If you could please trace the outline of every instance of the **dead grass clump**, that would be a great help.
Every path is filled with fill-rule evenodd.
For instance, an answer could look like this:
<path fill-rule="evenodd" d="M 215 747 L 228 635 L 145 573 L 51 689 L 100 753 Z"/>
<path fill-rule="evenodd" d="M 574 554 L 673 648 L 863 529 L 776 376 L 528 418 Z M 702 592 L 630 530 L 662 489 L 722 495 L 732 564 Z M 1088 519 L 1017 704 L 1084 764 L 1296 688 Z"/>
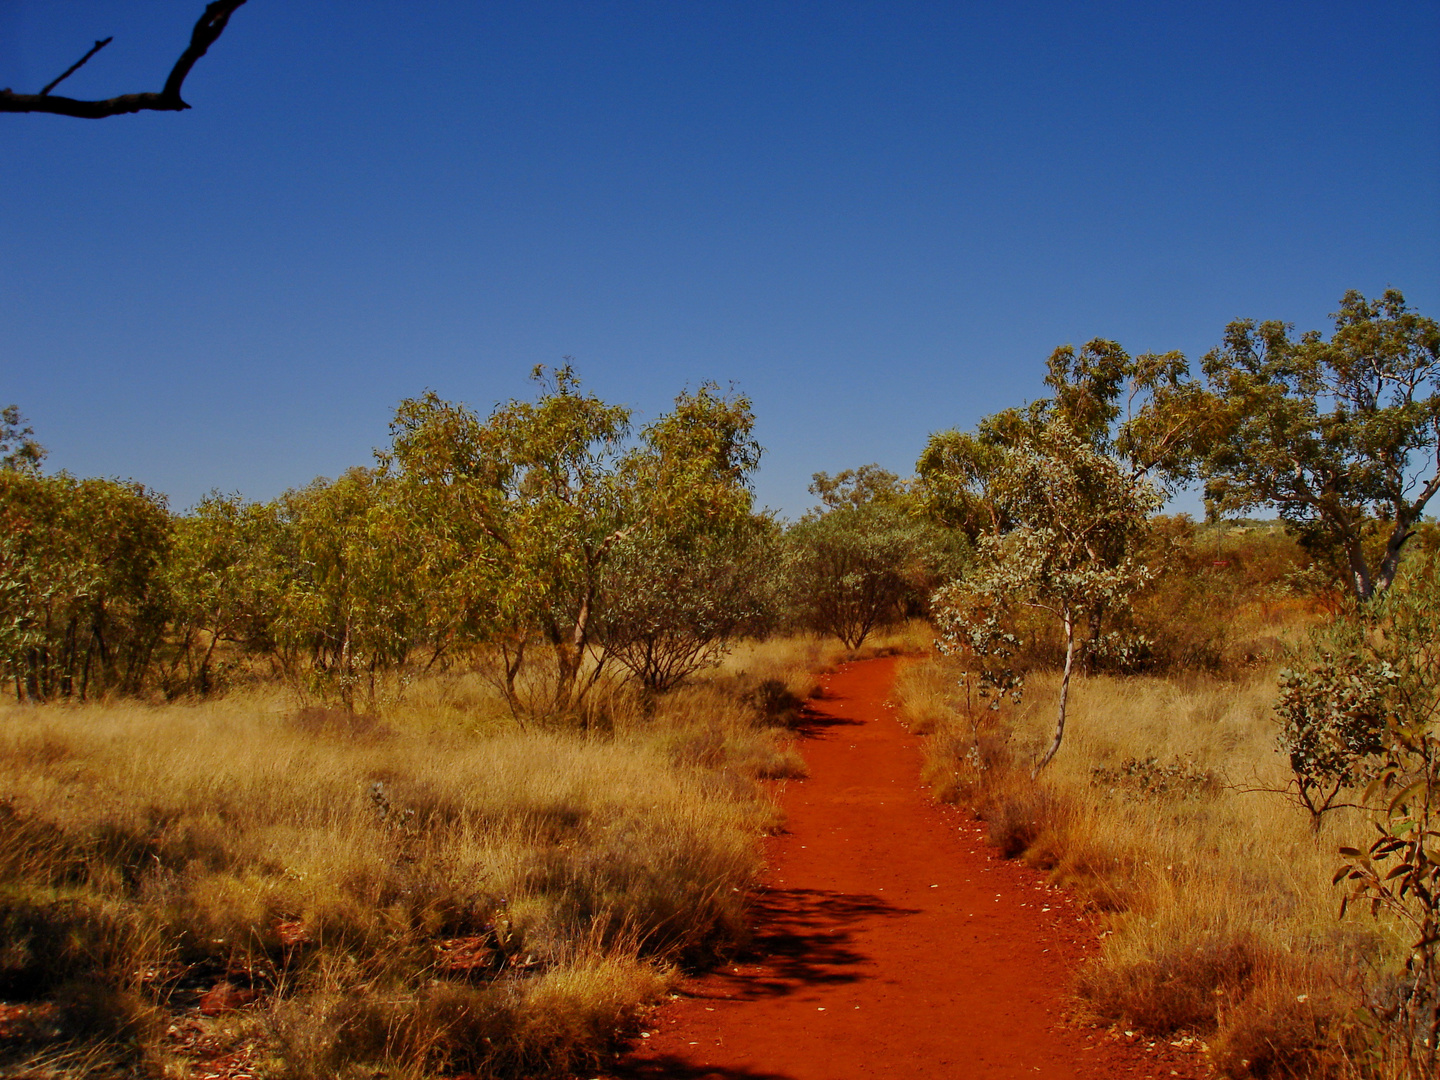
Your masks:
<path fill-rule="evenodd" d="M 407 993 L 385 993 L 370 985 L 336 983 L 303 998 L 280 998 L 271 1007 L 266 1020 L 291 1076 L 316 1080 L 349 1075 L 372 1075 L 374 1063 L 403 1075 L 562 1076 L 595 1064 L 614 1045 L 616 1034 L 634 1025 L 643 1004 L 657 999 L 672 983 L 668 973 L 631 955 L 596 952 L 527 978 L 475 986 L 439 981 Z"/>
<path fill-rule="evenodd" d="M 988 840 L 1008 859 L 1033 852 L 1042 838 L 1062 830 L 1068 810 L 1065 800 L 1047 786 L 1025 783 L 1012 777 L 1009 781 L 990 785 L 983 793 L 978 809 L 986 824 Z M 1046 853 L 1040 861 L 1050 856 Z"/>
<path fill-rule="evenodd" d="M 895 695 L 900 703 L 899 718 L 915 734 L 930 734 L 946 724 L 958 708 L 957 670 L 943 662 L 937 661 L 929 663 L 904 663 L 898 671 L 895 682 Z"/>
<path fill-rule="evenodd" d="M 136 1074 L 136 1055 L 127 1047 L 92 1042 L 77 1044 L 60 1042 L 48 1044 L 43 1040 L 37 1042 L 17 1041 L 13 1047 L 0 1047 L 0 1075 L 26 1080 L 131 1080 Z"/>
<path fill-rule="evenodd" d="M 1354 1041 L 1358 1033 L 1352 1018 L 1352 1009 L 1335 992 L 1315 992 L 1315 979 L 1281 972 L 1262 980 L 1222 1014 L 1208 1054 L 1217 1077 L 1233 1080 L 1323 1080 L 1355 1075 Z"/>
<path fill-rule="evenodd" d="M 834 669 L 848 657 L 842 643 L 814 635 L 802 634 L 763 640 L 742 641 L 718 666 L 716 672 L 722 679 L 726 676 L 737 677 L 752 687 L 771 679 L 780 682 L 794 699 L 803 701 L 820 696 L 820 675 Z"/>
<path fill-rule="evenodd" d="M 321 736 L 383 739 L 391 734 L 390 730 L 374 715 L 315 705 L 309 705 L 301 708 L 290 717 L 290 722 L 299 730 L 313 736 Z"/>
<path fill-rule="evenodd" d="M 795 749 L 790 729 L 798 723 L 803 704 L 778 680 L 768 679 L 757 684 L 749 677 L 732 675 L 678 688 L 654 703 L 649 716 L 632 719 L 625 733 L 664 748 L 676 764 L 709 770 L 711 783 L 806 776 L 806 764 Z"/>
<path fill-rule="evenodd" d="M 791 728 L 798 727 L 805 701 L 792 692 L 783 680 L 768 678 L 758 683 L 745 699 L 753 706 L 762 722 L 770 726 Z"/>
<path fill-rule="evenodd" d="M 1241 997 L 1256 968 L 1258 945 L 1250 939 L 1230 935 L 1221 930 L 1149 936 L 1146 949 L 1136 949 L 1133 937 L 1114 955 L 1108 953 L 1082 970 L 1076 984 L 1079 993 L 1096 1016 L 1159 1035 L 1178 1031 L 1213 1032 L 1221 1009 Z"/>
<path fill-rule="evenodd" d="M 921 618 L 912 618 L 900 623 L 882 627 L 870 636 L 865 645 L 858 654 L 880 656 L 887 655 L 920 656 L 932 653 L 935 642 L 935 630 L 928 620 Z"/>

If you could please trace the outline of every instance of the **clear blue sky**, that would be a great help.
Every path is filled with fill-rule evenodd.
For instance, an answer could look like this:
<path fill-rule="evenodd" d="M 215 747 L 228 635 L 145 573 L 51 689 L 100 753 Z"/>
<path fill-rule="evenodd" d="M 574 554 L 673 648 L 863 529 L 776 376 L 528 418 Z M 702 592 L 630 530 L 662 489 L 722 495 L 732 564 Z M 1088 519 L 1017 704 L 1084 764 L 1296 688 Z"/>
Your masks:
<path fill-rule="evenodd" d="M 1055 345 L 1111 336 L 1134 352 L 1178 348 L 1198 358 L 1234 317 L 1278 318 L 1324 329 L 1344 290 L 1399 287 L 1421 312 L 1440 314 L 1440 3 L 869 3 L 250 0 L 185 85 L 192 111 L 94 121 L 0 114 L 0 404 L 19 403 L 59 469 L 136 478 L 168 493 L 179 510 L 214 486 L 259 498 L 372 459 L 397 400 L 428 388 L 481 408 L 529 392 L 530 367 L 572 356 L 588 388 L 654 417 L 684 385 L 730 381 L 753 397 L 767 454 L 756 487 L 762 502 L 793 515 L 806 508 L 808 475 L 874 461 L 908 474 L 928 434 L 1043 394 L 1043 362 Z M 0 86 L 35 92 L 104 35 L 116 41 L 64 86 L 75 97 L 160 88 L 204 0 L 0 0 Z"/>

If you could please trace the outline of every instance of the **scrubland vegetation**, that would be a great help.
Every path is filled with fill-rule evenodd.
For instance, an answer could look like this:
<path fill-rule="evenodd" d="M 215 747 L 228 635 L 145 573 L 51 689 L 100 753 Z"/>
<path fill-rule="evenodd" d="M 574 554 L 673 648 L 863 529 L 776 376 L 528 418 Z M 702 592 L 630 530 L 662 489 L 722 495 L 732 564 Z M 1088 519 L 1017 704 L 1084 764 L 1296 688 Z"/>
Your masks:
<path fill-rule="evenodd" d="M 13 704 L 0 711 L 0 1003 L 0 1070 L 42 1076 L 185 1074 L 227 1054 L 274 1076 L 560 1075 L 596 1063 L 684 968 L 731 954 L 743 941 L 762 837 L 779 824 L 769 782 L 804 774 L 789 733 L 819 671 L 841 652 L 798 605 L 797 549 L 768 515 L 753 512 L 746 480 L 758 457 L 747 402 L 703 388 L 633 438 L 626 411 L 582 394 L 572 373 L 551 373 L 535 402 L 509 402 L 486 419 L 432 396 L 400 405 L 390 447 L 377 464 L 258 505 L 218 494 L 181 516 L 139 485 L 42 473 L 43 451 L 8 410 L 0 476 L 0 644 Z M 916 566 L 877 565 L 890 583 L 882 596 L 835 581 L 836 609 L 866 605 L 867 633 L 898 617 L 929 588 Z"/>
<path fill-rule="evenodd" d="M 300 1076 L 546 1073 L 593 1063 L 644 1006 L 667 989 L 677 967 L 725 955 L 745 939 L 747 895 L 759 866 L 758 837 L 777 826 L 775 806 L 757 780 L 799 775 L 804 767 L 789 744 L 787 711 L 807 687 L 819 643 L 800 641 L 742 655 L 738 665 L 657 698 L 631 688 L 606 686 L 595 696 L 587 731 L 570 722 L 517 730 L 501 694 L 473 674 L 425 675 L 379 717 L 296 703 L 292 694 L 264 684 L 215 699 L 163 704 L 124 700 L 38 708 L 11 706 L 0 713 L 0 810 L 5 823 L 0 999 L 46 1003 L 7 1033 L 11 1067 L 43 1075 L 78 1075 L 100 1067 L 181 1075 L 194 1047 L 165 1028 L 175 1007 L 248 1005 L 202 1023 L 211 1050 L 244 1051 L 268 1074 Z"/>
<path fill-rule="evenodd" d="M 1200 1035 L 1220 1076 L 1420 1076 L 1429 1068 L 1426 1030 L 1411 1045 L 1396 1023 L 1407 1007 L 1418 1021 L 1431 1015 L 1434 983 L 1406 997 L 1417 927 L 1393 910 L 1371 918 L 1364 906 L 1338 917 L 1343 891 L 1333 886 L 1343 847 L 1368 848 L 1376 835 L 1362 781 L 1349 785 L 1342 803 L 1317 820 L 1298 797 L 1303 764 L 1294 763 L 1275 712 L 1279 673 L 1323 662 L 1309 647 L 1312 632 L 1330 623 L 1333 594 L 1295 595 L 1274 548 L 1287 546 L 1278 529 L 1242 531 L 1221 527 L 1192 534 L 1194 548 L 1224 556 L 1212 572 L 1176 584 L 1204 588 L 1208 610 L 1191 610 L 1179 631 L 1202 642 L 1209 664 L 1195 664 L 1189 644 L 1174 655 L 1187 661 L 1136 674 L 1097 673 L 1076 682 L 1066 749 L 1035 782 L 1030 767 L 1049 741 L 1061 678 L 1041 641 L 1021 699 L 992 710 L 965 689 L 977 683 L 973 657 L 936 657 L 905 669 L 896 688 L 904 720 L 928 735 L 926 777 L 938 798 L 971 807 L 986 822 L 991 840 L 1005 853 L 1046 869 L 1105 915 L 1103 953 L 1081 973 L 1079 991 L 1094 1016 L 1157 1036 Z M 1434 554 L 1417 552 L 1416 591 L 1435 588 Z M 1425 690 L 1434 738 L 1436 640 L 1431 636 Z M 1379 746 L 1362 767 L 1372 779 L 1398 758 Z M 1170 609 L 1176 600 L 1147 597 L 1149 609 Z M 1432 630 L 1439 597 L 1426 595 Z"/>
<path fill-rule="evenodd" d="M 1440 717 L 1440 581 L 1435 528 L 1421 517 L 1440 481 L 1440 328 L 1406 310 L 1398 293 L 1373 303 L 1352 292 L 1343 300 L 1334 337 L 1293 336 L 1283 323 L 1236 322 L 1202 363 L 1205 382 L 1192 380 L 1179 354 L 1131 357 L 1111 341 L 1055 351 L 1047 380 L 1055 397 L 985 419 L 974 432 L 935 434 L 919 465 L 935 511 L 977 534 L 976 565 L 933 597 L 941 656 L 908 672 L 899 692 L 912 725 L 930 731 L 928 775 L 939 797 L 973 806 L 1002 850 L 1047 868 L 1109 914 L 1102 956 L 1081 973 L 1079 989 L 1095 1016 L 1156 1035 L 1197 1034 L 1209 1040 L 1210 1061 L 1221 1076 L 1433 1076 L 1440 1065 L 1440 985 L 1437 980 L 1436 742 Z M 1263 505 L 1278 509 L 1285 524 L 1244 530 L 1151 516 L 1165 488 L 1203 478 L 1212 516 Z"/>
<path fill-rule="evenodd" d="M 627 410 L 582 392 L 572 370 L 537 371 L 541 392 L 484 416 L 431 394 L 401 403 L 377 463 L 259 504 L 217 493 L 182 515 L 141 485 L 44 473 L 44 452 L 12 407 L 0 421 L 0 660 L 13 701 L 0 718 L 0 1068 L 23 1076 L 186 1075 L 197 1060 L 228 1056 L 270 1077 L 559 1075 L 596 1064 L 682 967 L 723 957 L 742 943 L 761 837 L 778 824 L 769 781 L 804 774 L 789 735 L 818 670 L 909 619 L 936 648 L 904 669 L 897 692 L 907 723 L 927 736 L 927 779 L 938 797 L 974 808 L 1003 852 L 1046 868 L 1104 915 L 1104 952 L 1080 973 L 1079 992 L 1095 1017 L 1157 1035 L 1203 1038 L 1222 1076 L 1430 1077 L 1440 1062 L 1440 726 L 1440 536 L 1423 511 L 1440 486 L 1440 330 L 1392 292 L 1376 302 L 1350 293 L 1330 340 L 1273 323 L 1235 322 L 1194 379 L 1180 354 L 1133 356 L 1103 339 L 1051 355 L 1046 398 L 931 437 L 909 482 L 874 466 L 815 476 L 816 509 L 791 525 L 753 508 L 749 482 L 760 456 L 748 400 L 704 385 L 638 432 Z M 1209 521 L 1157 515 L 1167 492 L 1203 480 Z M 1264 508 L 1281 520 L 1236 520 Z"/>

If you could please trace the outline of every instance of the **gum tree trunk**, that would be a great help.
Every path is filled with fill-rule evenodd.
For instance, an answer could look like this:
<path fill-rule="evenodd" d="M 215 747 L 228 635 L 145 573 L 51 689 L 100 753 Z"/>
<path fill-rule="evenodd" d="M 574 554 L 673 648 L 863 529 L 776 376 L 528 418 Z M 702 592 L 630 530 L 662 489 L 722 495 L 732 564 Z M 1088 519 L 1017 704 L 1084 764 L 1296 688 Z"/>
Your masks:
<path fill-rule="evenodd" d="M 1051 745 L 1032 770 L 1032 779 L 1036 778 L 1055 756 L 1062 744 L 1066 720 L 1068 693 L 1071 678 L 1074 649 L 1074 616 L 1068 604 L 1063 610 L 1062 615 L 1066 639 L 1066 647 L 1064 667 L 1060 691 L 1056 729 Z"/>

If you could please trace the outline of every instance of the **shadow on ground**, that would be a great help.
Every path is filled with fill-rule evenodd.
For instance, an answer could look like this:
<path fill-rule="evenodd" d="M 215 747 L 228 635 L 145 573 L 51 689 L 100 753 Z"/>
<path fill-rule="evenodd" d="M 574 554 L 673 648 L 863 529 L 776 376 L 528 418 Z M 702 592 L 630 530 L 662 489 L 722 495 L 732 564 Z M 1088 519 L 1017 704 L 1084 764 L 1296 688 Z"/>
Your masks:
<path fill-rule="evenodd" d="M 678 1056 L 665 1055 L 641 1061 L 625 1062 L 606 1075 L 617 1080 L 791 1080 L 786 1074 L 730 1067 L 696 1065 Z"/>
<path fill-rule="evenodd" d="M 861 726 L 865 721 L 833 715 L 809 705 L 805 705 L 792 729 L 803 738 L 822 738 L 829 729 L 840 727 L 852 727 Z"/>
<path fill-rule="evenodd" d="M 699 996 L 729 1000 L 751 1000 L 788 995 L 815 986 L 854 983 L 866 977 L 862 967 L 873 958 L 855 947 L 854 924 L 878 918 L 903 918 L 920 913 L 917 909 L 901 907 L 873 894 L 851 894 L 804 888 L 770 888 L 758 894 L 753 919 L 763 929 L 736 963 L 748 967 L 759 964 L 764 971 L 724 969 L 712 976 L 714 990 Z"/>

